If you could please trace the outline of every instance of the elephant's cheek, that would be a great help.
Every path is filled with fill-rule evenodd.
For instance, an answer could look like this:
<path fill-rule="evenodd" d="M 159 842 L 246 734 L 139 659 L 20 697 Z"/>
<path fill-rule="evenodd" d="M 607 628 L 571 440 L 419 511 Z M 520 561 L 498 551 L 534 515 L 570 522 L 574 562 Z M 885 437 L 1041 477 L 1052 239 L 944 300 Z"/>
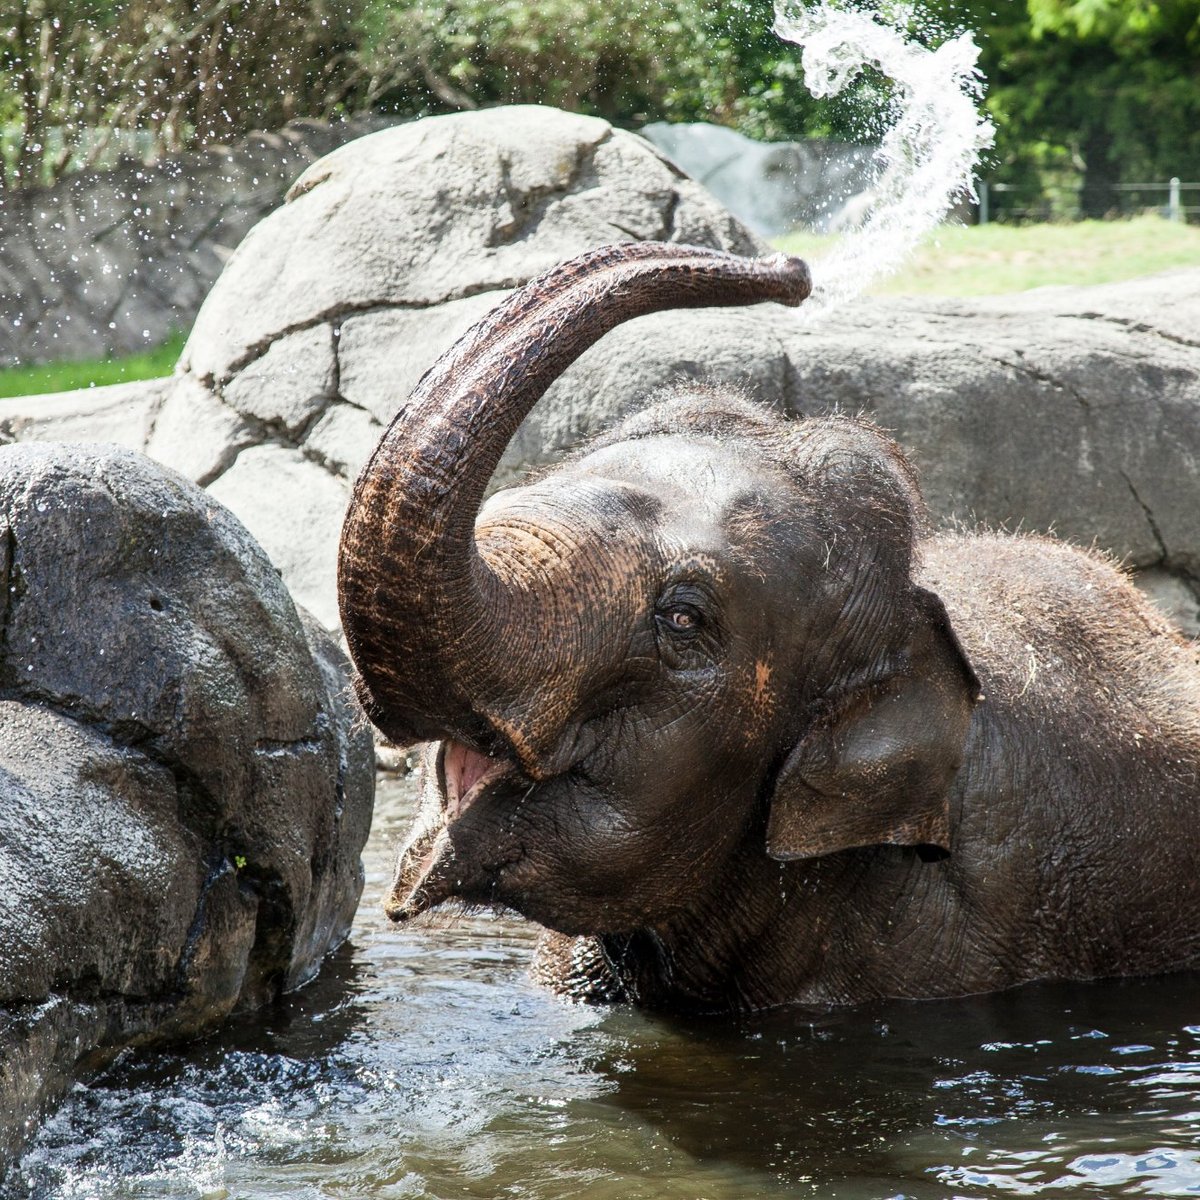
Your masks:
<path fill-rule="evenodd" d="M 630 932 L 653 920 L 663 907 L 655 883 L 642 871 L 627 873 L 619 859 L 597 851 L 586 861 L 561 846 L 531 848 L 531 853 L 508 866 L 499 874 L 494 898 L 527 918 L 557 932 L 573 936 Z"/>

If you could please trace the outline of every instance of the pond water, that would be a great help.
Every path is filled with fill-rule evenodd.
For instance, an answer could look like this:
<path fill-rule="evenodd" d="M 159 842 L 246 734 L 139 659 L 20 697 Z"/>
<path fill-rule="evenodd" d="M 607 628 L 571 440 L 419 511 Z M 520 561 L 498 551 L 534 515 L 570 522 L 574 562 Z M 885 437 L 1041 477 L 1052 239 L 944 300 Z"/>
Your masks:
<path fill-rule="evenodd" d="M 755 1197 L 1147 1196 L 1200 1195 L 1200 977 L 1189 975 L 1088 985 L 1031 987 L 953 1002 L 893 1003 L 843 1013 L 778 1012 L 747 1020 L 674 1023 L 622 1009 L 576 1007 L 532 987 L 525 974 L 536 936 L 529 926 L 508 917 L 435 918 L 422 928 L 391 929 L 378 911 L 393 846 L 413 800 L 411 784 L 390 780 L 381 787 L 376 825 L 366 856 L 369 883 L 351 943 L 331 959 L 318 982 L 271 1011 L 183 1052 L 131 1055 L 73 1095 L 32 1144 L 5 1199 L 189 1197 L 446 1197 L 730 1198 Z"/>

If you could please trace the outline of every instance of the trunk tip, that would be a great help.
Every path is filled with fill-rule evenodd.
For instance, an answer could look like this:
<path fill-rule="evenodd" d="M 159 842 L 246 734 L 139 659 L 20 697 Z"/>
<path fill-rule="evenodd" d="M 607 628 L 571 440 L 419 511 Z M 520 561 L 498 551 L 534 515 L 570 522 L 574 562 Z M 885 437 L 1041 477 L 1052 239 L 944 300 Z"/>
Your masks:
<path fill-rule="evenodd" d="M 764 264 L 778 273 L 784 286 L 784 293 L 779 302 L 793 307 L 798 306 L 811 295 L 812 289 L 811 271 L 807 262 L 802 258 L 778 251 L 764 260 Z"/>

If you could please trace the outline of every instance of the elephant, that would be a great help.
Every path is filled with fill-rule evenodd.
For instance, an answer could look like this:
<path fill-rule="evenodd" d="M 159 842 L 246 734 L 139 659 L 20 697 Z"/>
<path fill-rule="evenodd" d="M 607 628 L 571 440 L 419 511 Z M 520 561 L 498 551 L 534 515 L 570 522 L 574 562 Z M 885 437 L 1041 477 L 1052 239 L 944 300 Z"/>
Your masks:
<path fill-rule="evenodd" d="M 937 998 L 994 990 L 1025 982 L 1155 973 L 1200 962 L 1200 662 L 1195 648 L 1175 632 L 1106 556 L 1040 536 L 930 527 L 915 473 L 897 446 L 869 421 L 844 415 L 786 418 L 724 386 L 681 383 L 534 478 L 485 498 L 489 478 L 523 417 L 565 367 L 618 323 L 657 309 L 804 300 L 812 285 L 804 262 L 781 255 L 750 260 L 696 247 L 636 242 L 603 248 L 561 265 L 513 293 L 432 366 L 377 446 L 353 489 L 339 548 L 339 605 L 361 700 L 375 726 L 399 745 L 429 740 L 424 798 L 398 861 L 385 912 L 403 923 L 447 901 L 511 909 L 544 927 L 534 975 L 565 995 L 671 1013 L 739 1013 L 786 1004 L 848 1005 L 884 998 Z"/>

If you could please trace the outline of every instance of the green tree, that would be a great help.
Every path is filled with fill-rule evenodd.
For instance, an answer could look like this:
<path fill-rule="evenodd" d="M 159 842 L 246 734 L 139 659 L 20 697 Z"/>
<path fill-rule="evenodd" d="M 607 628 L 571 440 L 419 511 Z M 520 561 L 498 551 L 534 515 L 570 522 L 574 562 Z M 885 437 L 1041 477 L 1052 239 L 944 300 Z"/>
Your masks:
<path fill-rule="evenodd" d="M 1070 179 L 1078 183 L 1079 207 L 1085 216 L 1104 216 L 1119 207 L 1118 183 L 1163 181 L 1175 174 L 1200 181 L 1200 0 L 1033 0 L 996 6 L 991 0 L 929 0 L 948 24 L 977 29 L 981 36 L 982 66 L 989 83 L 987 103 L 997 127 L 996 174 L 1002 180 L 1034 189 Z"/>
<path fill-rule="evenodd" d="M 616 5 L 609 0 L 370 0 L 360 20 L 359 69 L 347 101 L 352 107 L 379 106 L 406 113 L 428 113 L 500 103 L 541 102 L 600 116 L 629 127 L 653 120 L 716 121 L 762 138 L 788 138 L 807 133 L 862 138 L 871 135 L 854 100 L 815 101 L 804 88 L 797 49 L 781 41 L 771 30 L 774 14 L 773 0 L 643 0 L 635 6 Z"/>
<path fill-rule="evenodd" d="M 1029 0 L 1031 65 L 1039 76 L 1035 102 L 1023 116 L 1026 127 L 1037 124 L 1047 135 L 1057 135 L 1083 162 L 1082 208 L 1086 215 L 1099 216 L 1116 206 L 1115 183 L 1186 173 L 1200 179 L 1200 4 L 1193 0 Z"/>
<path fill-rule="evenodd" d="M 339 101 L 351 49 L 352 13 L 335 0 L 0 0 L 0 120 L 4 127 L 3 183 L 11 187 L 47 182 L 69 170 L 105 162 L 116 151 L 154 156 L 195 143 L 219 142 L 257 128 L 275 128 L 295 116 L 317 113 Z"/>
<path fill-rule="evenodd" d="M 657 120 L 721 122 L 764 140 L 818 135 L 866 141 L 880 133 L 874 121 L 886 110 L 887 82 L 866 77 L 850 96 L 818 102 L 804 88 L 799 51 L 773 34 L 773 0 L 642 0 L 627 6 L 607 0 L 0 0 L 0 115 L 4 184 L 24 187 L 129 151 L 151 155 L 238 137 L 256 127 L 273 128 L 296 116 L 322 116 L 376 109 L 409 116 L 509 102 L 541 102 L 602 116 L 627 127 Z M 921 0 L 923 36 L 932 41 L 967 27 L 978 32 L 997 140 L 992 177 L 1042 193 L 1061 183 L 1078 184 L 1084 212 L 1100 215 L 1116 207 L 1118 183 L 1182 176 L 1200 180 L 1200 0 Z M 863 8 L 893 0 L 841 0 Z"/>

